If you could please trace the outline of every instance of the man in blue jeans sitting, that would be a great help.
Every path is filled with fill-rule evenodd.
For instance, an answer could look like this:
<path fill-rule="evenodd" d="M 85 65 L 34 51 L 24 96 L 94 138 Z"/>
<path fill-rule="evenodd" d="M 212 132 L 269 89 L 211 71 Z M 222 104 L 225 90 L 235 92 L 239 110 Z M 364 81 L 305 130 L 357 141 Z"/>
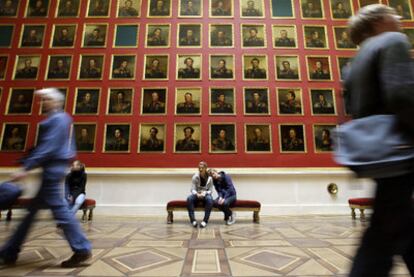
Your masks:
<path fill-rule="evenodd" d="M 226 225 L 231 225 L 235 223 L 235 217 L 233 213 L 230 208 L 236 201 L 237 199 L 236 191 L 233 184 L 231 177 L 223 171 L 219 172 L 214 169 L 210 169 L 209 174 L 213 179 L 213 183 L 219 197 L 214 200 L 214 205 L 224 212 L 224 220 L 226 221 Z"/>
<path fill-rule="evenodd" d="M 70 161 L 75 155 L 74 143 L 70 131 L 72 120 L 69 115 L 62 110 L 64 101 L 64 96 L 59 90 L 52 88 L 48 88 L 36 91 L 36 94 L 41 96 L 43 108 L 47 114 L 47 118 L 40 123 L 38 141 L 37 145 L 23 161 L 23 167 L 11 176 L 12 181 L 22 179 L 27 175 L 29 170 L 40 167 L 43 169 L 41 186 L 36 196 L 28 209 L 28 213 L 9 240 L 0 248 L 0 265 L 11 265 L 15 263 L 17 259 L 23 243 L 33 222 L 35 216 L 40 206 L 46 204 L 51 210 L 54 218 L 61 226 L 65 236 L 69 243 L 74 254 L 67 260 L 62 262 L 61 267 L 75 267 L 80 265 L 92 256 L 90 243 L 84 234 L 79 223 L 70 212 L 67 202 L 63 197 L 63 180 Z"/>
<path fill-rule="evenodd" d="M 203 161 L 199 162 L 198 170 L 199 172 L 193 175 L 192 180 L 192 184 L 191 193 L 187 200 L 187 207 L 189 215 L 190 221 L 193 227 L 197 227 L 197 222 L 195 218 L 194 211 L 195 207 L 197 203 L 202 201 L 204 205 L 205 209 L 205 213 L 203 221 L 199 224 L 201 228 L 205 228 L 207 225 L 213 205 L 212 192 L 213 182 L 212 177 L 208 175 L 207 170 L 207 163 Z"/>

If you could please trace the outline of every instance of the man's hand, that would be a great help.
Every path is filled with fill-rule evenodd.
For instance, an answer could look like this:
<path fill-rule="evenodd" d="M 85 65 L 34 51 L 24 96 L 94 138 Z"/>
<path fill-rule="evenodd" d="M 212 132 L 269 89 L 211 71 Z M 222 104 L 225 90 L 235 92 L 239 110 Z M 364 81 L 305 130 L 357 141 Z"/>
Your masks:
<path fill-rule="evenodd" d="M 11 177 L 11 181 L 18 181 L 24 178 L 28 175 L 28 172 L 26 170 L 22 169 L 20 169 L 20 170 L 16 172 L 11 174 L 10 179 Z"/>
<path fill-rule="evenodd" d="M 220 197 L 218 201 L 219 206 L 220 205 L 223 205 L 225 200 L 224 198 Z"/>

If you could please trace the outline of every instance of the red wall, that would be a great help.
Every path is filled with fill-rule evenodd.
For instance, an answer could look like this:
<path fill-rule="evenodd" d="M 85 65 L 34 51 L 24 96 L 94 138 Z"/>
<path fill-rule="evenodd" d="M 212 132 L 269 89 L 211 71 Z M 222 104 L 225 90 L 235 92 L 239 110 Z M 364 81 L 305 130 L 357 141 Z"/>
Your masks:
<path fill-rule="evenodd" d="M 102 87 L 99 115 L 93 116 L 74 116 L 75 122 L 97 122 L 96 153 L 80 153 L 78 157 L 89 166 L 100 167 L 193 167 L 201 160 L 205 160 L 215 167 L 330 167 L 335 166 L 330 153 L 315 153 L 312 125 L 319 123 L 337 124 L 345 120 L 343 102 L 341 98 L 339 75 L 336 56 L 354 55 L 355 51 L 335 50 L 333 30 L 332 26 L 345 26 L 347 21 L 331 20 L 329 1 L 323 0 L 326 20 L 301 20 L 299 0 L 294 0 L 295 19 L 272 19 L 270 12 L 270 0 L 265 0 L 265 19 L 240 19 L 239 0 L 234 2 L 234 19 L 208 18 L 209 1 L 204 0 L 204 14 L 202 18 L 192 19 L 178 19 L 178 0 L 173 0 L 172 11 L 172 18 L 146 18 L 147 0 L 141 4 L 141 17 L 137 19 L 124 19 L 116 18 L 115 0 L 113 0 L 110 18 L 85 18 L 87 1 L 81 1 L 80 18 L 59 19 L 54 17 L 57 1 L 51 1 L 49 18 L 38 19 L 24 18 L 25 1 L 21 2 L 18 18 L 0 18 L 0 24 L 16 24 L 12 49 L 0 49 L 0 53 L 10 55 L 6 79 L 0 82 L 3 91 L 0 103 L 0 122 L 30 122 L 28 146 L 33 145 L 35 139 L 37 124 L 42 118 L 39 114 L 39 104 L 35 102 L 31 116 L 13 116 L 5 114 L 9 88 L 28 87 L 68 87 L 67 112 L 72 113 L 76 87 Z M 235 122 L 237 131 L 237 153 L 229 154 L 209 154 L 209 126 L 210 122 Z M 161 122 L 167 125 L 166 152 L 161 154 L 137 153 L 139 123 Z M 178 122 L 200 122 L 202 126 L 202 142 L 200 154 L 182 154 L 174 153 L 174 124 Z M 261 154 L 245 153 L 244 123 L 270 123 L 272 127 L 272 143 L 273 153 Z M 131 138 L 130 153 L 116 154 L 102 152 L 105 123 L 131 123 Z M 202 116 L 174 116 L 175 87 L 177 87 L 202 87 L 203 91 Z M 299 123 L 305 126 L 307 153 L 280 153 L 278 123 Z M 134 110 L 133 115 L 123 116 L 105 115 L 108 87 L 135 87 Z M 236 101 L 236 116 L 213 116 L 208 113 L 209 87 L 223 87 L 235 87 Z M 140 115 L 141 87 L 168 87 L 168 100 L 167 114 L 162 116 L 144 116 Z M 247 116 L 243 114 L 243 86 L 268 87 L 270 99 L 270 116 Z M 175 62 L 177 53 L 203 53 L 203 71 L 202 81 L 175 81 Z M 304 116 L 278 116 L 276 93 L 276 87 L 301 87 L 302 91 Z M 102 81 L 77 81 L 79 54 L 105 53 L 105 73 Z M 337 116 L 312 116 L 308 88 L 335 88 Z M 211 53 L 235 54 L 236 79 L 232 81 L 209 81 L 209 57 Z M 169 81 L 142 81 L 144 54 L 157 54 L 155 53 L 170 54 Z M 12 81 L 12 72 L 17 54 L 42 54 L 38 81 Z M 302 81 L 290 82 L 275 81 L 274 54 L 290 54 L 299 55 Z M 249 53 L 268 55 L 268 81 L 242 81 L 242 60 L 240 55 Z M 44 79 L 48 54 L 73 54 L 71 81 L 48 81 Z M 126 81 L 109 80 L 112 54 L 137 54 L 136 80 Z M 265 23 L 267 32 L 267 49 L 242 49 L 240 37 L 241 23 Z M 230 49 L 216 49 L 208 47 L 208 23 L 234 23 L 234 47 Z M 322 82 L 308 81 L 305 55 L 330 55 L 333 81 Z M 109 23 L 107 48 L 89 49 L 81 47 L 83 23 Z M 170 49 L 150 49 L 144 47 L 146 23 L 171 23 Z M 78 23 L 78 31 L 74 49 L 53 49 L 49 48 L 53 24 Z M 116 49 L 112 47 L 115 25 L 123 23 L 140 23 L 138 49 Z M 42 23 L 47 24 L 44 49 L 30 49 L 18 48 L 22 24 Z M 201 23 L 203 33 L 202 48 L 177 49 L 177 23 Z M 273 49 L 272 44 L 272 24 L 296 24 L 299 48 L 295 49 Z M 327 25 L 329 48 L 325 50 L 310 50 L 304 48 L 302 24 L 317 24 Z M 12 166 L 22 153 L 1 152 L 0 157 L 0 166 Z M 405 27 L 413 26 L 413 22 L 404 22 Z M 356 11 L 359 1 L 355 0 L 353 4 Z"/>

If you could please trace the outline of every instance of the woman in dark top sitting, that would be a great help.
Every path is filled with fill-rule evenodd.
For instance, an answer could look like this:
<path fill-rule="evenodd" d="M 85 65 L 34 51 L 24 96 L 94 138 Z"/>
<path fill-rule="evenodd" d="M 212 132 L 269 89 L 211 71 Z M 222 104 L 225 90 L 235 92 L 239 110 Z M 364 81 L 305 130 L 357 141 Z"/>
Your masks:
<path fill-rule="evenodd" d="M 84 164 L 77 160 L 73 162 L 70 173 L 66 177 L 65 181 L 67 192 L 67 197 L 72 214 L 75 215 L 78 210 L 85 200 L 85 190 L 87 178 L 87 174 L 85 172 L 85 168 Z"/>

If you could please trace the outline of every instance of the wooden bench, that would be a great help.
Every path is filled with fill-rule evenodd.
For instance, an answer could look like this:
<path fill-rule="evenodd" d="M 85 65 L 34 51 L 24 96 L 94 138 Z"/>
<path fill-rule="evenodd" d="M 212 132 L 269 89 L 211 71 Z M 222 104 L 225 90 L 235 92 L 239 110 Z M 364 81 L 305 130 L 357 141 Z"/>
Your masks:
<path fill-rule="evenodd" d="M 248 211 L 253 212 L 253 223 L 259 223 L 260 221 L 259 213 L 261 208 L 261 203 L 257 201 L 251 200 L 237 200 L 231 208 L 232 211 Z M 173 224 L 173 211 L 187 211 L 187 202 L 184 200 L 174 200 L 167 203 L 166 209 L 168 214 L 167 219 L 167 224 Z M 195 211 L 205 211 L 200 201 L 195 208 Z M 214 207 L 212 211 L 220 211 L 218 208 Z"/>
<path fill-rule="evenodd" d="M 365 220 L 365 215 L 364 211 L 367 209 L 372 209 L 373 207 L 374 202 L 374 198 L 351 198 L 348 200 L 349 206 L 351 209 L 351 215 L 353 220 L 357 219 L 356 218 L 356 214 L 355 209 L 359 209 L 360 213 L 360 220 Z"/>
<path fill-rule="evenodd" d="M 93 220 L 93 211 L 96 206 L 96 200 L 88 198 L 87 198 L 79 209 L 83 211 L 82 220 L 84 222 Z M 8 209 L 6 217 L 7 222 L 12 220 L 12 210 L 17 209 L 27 209 L 30 203 L 33 199 L 31 198 L 20 198 L 16 200 L 16 202 Z M 48 207 L 41 207 L 42 209 L 46 209 Z M 0 211 L 0 219 L 1 217 L 1 209 Z"/>

